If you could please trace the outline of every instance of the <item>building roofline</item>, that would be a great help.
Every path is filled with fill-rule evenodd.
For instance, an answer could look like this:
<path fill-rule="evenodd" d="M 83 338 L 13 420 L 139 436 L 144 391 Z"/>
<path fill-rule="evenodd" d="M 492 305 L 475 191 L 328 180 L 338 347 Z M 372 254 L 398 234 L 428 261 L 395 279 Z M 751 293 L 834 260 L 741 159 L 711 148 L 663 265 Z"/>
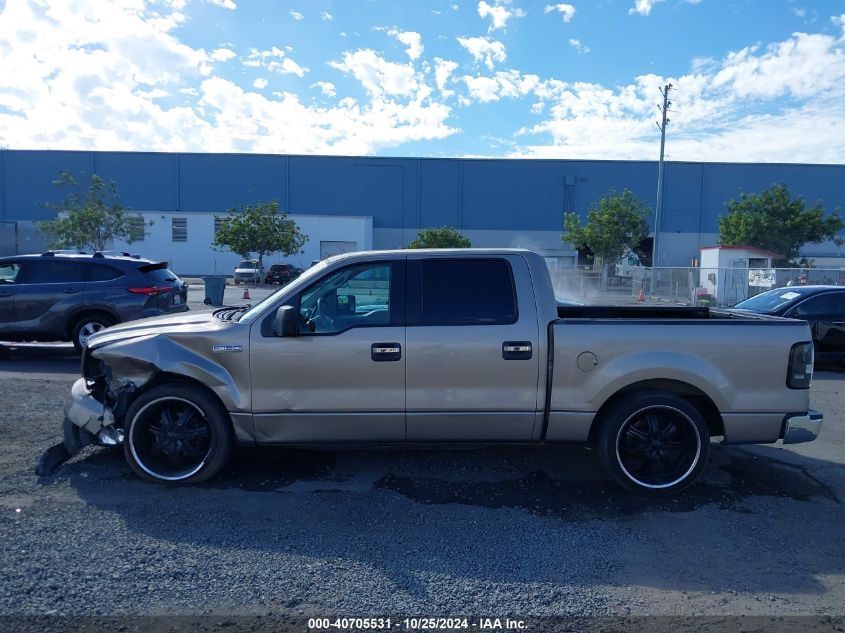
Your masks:
<path fill-rule="evenodd" d="M 785 255 L 779 254 L 765 249 L 757 248 L 759 247 L 736 245 L 716 245 L 710 246 L 700 247 L 700 250 L 712 250 L 716 249 L 727 250 L 744 250 L 749 251 L 769 257 L 773 259 L 785 259 Z"/>
<path fill-rule="evenodd" d="M 657 165 L 658 160 L 575 158 L 541 158 L 495 157 L 427 156 L 401 156 L 310 154 L 284 154 L 221 152 L 177 152 L 110 150 L 65 150 L 14 148 L 0 148 L 0 152 L 14 153 L 18 152 L 98 154 L 152 155 L 165 156 L 242 156 L 296 158 L 330 158 L 372 161 L 386 160 L 409 161 L 441 161 L 448 160 L 470 162 L 509 162 L 630 164 Z M 796 166 L 835 167 L 845 168 L 845 163 L 815 163 L 712 161 L 702 161 L 666 160 L 667 165 L 724 165 L 729 166 L 742 165 L 773 167 L 792 167 Z"/>

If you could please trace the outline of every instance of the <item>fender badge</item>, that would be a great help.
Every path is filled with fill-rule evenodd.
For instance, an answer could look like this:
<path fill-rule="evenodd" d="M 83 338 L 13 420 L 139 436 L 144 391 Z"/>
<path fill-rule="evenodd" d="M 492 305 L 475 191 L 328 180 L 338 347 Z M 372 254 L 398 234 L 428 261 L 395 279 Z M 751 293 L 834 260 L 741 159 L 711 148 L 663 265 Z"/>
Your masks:
<path fill-rule="evenodd" d="M 242 345 L 214 345 L 212 348 L 213 353 L 236 352 L 242 352 Z"/>

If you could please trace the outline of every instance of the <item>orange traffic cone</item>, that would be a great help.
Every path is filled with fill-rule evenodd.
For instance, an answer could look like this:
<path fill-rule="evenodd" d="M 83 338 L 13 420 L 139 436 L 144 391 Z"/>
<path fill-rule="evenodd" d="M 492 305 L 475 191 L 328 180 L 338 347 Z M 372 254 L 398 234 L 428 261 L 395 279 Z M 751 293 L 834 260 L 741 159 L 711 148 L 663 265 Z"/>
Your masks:
<path fill-rule="evenodd" d="M 644 295 L 642 285 L 641 287 L 638 299 L 639 302 L 645 301 L 645 297 Z"/>
<path fill-rule="evenodd" d="M 251 299 L 248 288 L 244 288 L 244 291 L 242 299 L 246 300 Z"/>

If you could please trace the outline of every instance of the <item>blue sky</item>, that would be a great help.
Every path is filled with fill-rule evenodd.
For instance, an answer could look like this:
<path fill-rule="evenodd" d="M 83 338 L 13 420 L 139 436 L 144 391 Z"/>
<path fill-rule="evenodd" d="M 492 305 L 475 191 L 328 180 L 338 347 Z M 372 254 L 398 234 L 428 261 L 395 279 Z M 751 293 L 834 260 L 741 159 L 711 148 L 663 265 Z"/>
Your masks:
<path fill-rule="evenodd" d="M 284 2 L 269 0 L 0 0 L 0 146 L 15 148 L 458 156 L 654 159 L 657 155 L 659 86 L 670 81 L 674 85 L 667 151 L 669 159 L 845 163 L 845 0 L 581 0 L 538 2 L 523 0 L 317 0 Z"/>

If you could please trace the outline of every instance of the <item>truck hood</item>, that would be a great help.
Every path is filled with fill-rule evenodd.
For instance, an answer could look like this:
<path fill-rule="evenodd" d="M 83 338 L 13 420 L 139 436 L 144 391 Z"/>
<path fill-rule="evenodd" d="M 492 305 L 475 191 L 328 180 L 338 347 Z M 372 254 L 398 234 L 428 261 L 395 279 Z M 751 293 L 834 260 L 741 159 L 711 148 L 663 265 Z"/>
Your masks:
<path fill-rule="evenodd" d="M 93 350 L 112 343 L 140 337 L 165 334 L 209 334 L 231 325 L 234 322 L 218 320 L 211 312 L 189 312 L 176 315 L 155 317 L 132 321 L 110 327 L 91 336 L 88 341 L 88 346 Z"/>

